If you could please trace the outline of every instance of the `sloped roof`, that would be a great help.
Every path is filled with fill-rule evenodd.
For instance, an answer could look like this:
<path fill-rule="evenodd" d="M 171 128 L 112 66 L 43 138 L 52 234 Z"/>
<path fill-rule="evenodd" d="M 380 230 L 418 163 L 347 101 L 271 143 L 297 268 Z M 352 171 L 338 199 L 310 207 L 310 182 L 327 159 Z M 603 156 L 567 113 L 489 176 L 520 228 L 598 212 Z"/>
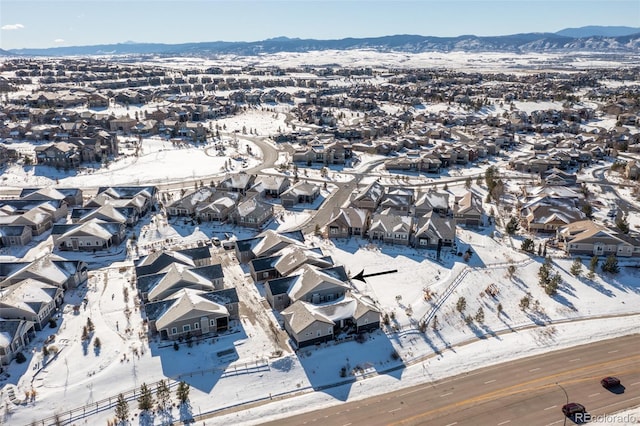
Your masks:
<path fill-rule="evenodd" d="M 179 320 L 189 318 L 199 318 L 205 315 L 229 316 L 228 309 L 223 305 L 208 299 L 201 296 L 201 292 L 195 291 L 191 289 L 182 289 L 177 294 L 177 298 L 173 299 L 166 309 L 156 320 L 156 328 L 160 330 Z"/>
<path fill-rule="evenodd" d="M 335 325 L 334 321 L 322 313 L 316 310 L 309 308 L 311 304 L 301 301 L 296 301 L 282 311 L 281 314 L 289 325 L 290 329 L 295 333 L 298 334 L 311 325 L 316 322 L 320 322 L 331 325 Z"/>
<path fill-rule="evenodd" d="M 153 300 L 164 299 L 179 288 L 192 287 L 196 287 L 202 290 L 208 289 L 213 290 L 216 288 L 210 279 L 199 274 L 194 270 L 190 269 L 186 266 L 178 263 L 172 263 L 167 269 L 160 280 L 157 281 L 153 287 L 149 289 L 148 296 L 149 300 Z"/>
<path fill-rule="evenodd" d="M 344 290 L 349 290 L 350 286 L 346 283 L 308 264 L 304 264 L 295 272 L 296 278 L 292 284 L 288 292 L 290 298 L 295 301 L 304 298 L 305 296 L 314 292 L 329 289 L 338 288 Z"/>
<path fill-rule="evenodd" d="M 328 223 L 331 223 L 337 221 L 342 221 L 348 226 L 354 228 L 363 228 L 366 222 L 368 215 L 368 211 L 366 210 L 353 207 L 348 207 L 344 208 L 337 208 L 333 210 L 331 218 Z"/>
<path fill-rule="evenodd" d="M 395 232 L 410 232 L 413 221 L 413 218 L 407 216 L 403 216 L 392 214 L 377 213 L 373 215 L 370 227 L 370 231 Z"/>

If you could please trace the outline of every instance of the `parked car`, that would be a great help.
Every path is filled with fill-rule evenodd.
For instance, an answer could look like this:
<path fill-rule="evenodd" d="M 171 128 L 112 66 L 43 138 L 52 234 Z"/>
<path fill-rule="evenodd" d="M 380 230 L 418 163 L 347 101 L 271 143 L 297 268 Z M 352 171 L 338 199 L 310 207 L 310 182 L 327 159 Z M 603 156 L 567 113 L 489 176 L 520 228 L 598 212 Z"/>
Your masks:
<path fill-rule="evenodd" d="M 219 238 L 215 237 L 214 236 L 211 240 L 214 246 L 219 247 L 221 244 L 221 242 Z"/>
<path fill-rule="evenodd" d="M 613 388 L 619 386 L 621 383 L 619 379 L 618 378 L 609 376 L 602 379 L 600 383 L 605 388 L 610 389 L 608 388 Z"/>
<path fill-rule="evenodd" d="M 585 413 L 586 411 L 585 407 L 579 403 L 571 402 L 570 403 L 563 405 L 562 410 L 563 414 L 568 417 L 574 416 L 576 414 L 581 413 Z"/>

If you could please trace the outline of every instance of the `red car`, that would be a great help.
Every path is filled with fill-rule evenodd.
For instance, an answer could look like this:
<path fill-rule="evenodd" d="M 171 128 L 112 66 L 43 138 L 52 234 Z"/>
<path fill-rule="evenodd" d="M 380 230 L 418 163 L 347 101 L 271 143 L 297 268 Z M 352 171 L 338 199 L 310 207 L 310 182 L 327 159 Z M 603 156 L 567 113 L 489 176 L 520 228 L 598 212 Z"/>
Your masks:
<path fill-rule="evenodd" d="M 585 407 L 582 405 L 578 403 L 570 402 L 562 407 L 562 411 L 565 416 L 570 417 L 578 413 L 585 413 L 586 411 Z"/>
<path fill-rule="evenodd" d="M 603 387 L 608 389 L 609 388 L 613 388 L 619 386 L 621 383 L 619 379 L 615 377 L 605 377 L 600 382 Z"/>

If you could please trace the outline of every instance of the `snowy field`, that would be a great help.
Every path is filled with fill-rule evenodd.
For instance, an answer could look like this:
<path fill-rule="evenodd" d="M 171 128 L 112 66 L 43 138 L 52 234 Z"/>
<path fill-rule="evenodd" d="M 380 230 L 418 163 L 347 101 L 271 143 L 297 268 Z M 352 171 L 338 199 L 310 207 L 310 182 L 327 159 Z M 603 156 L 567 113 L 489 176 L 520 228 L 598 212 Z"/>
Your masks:
<path fill-rule="evenodd" d="M 225 419 L 212 419 L 206 424 L 258 424 L 264 420 L 371 395 L 425 381 L 425 372 L 433 380 L 494 363 L 583 343 L 637 332 L 640 286 L 636 269 L 625 268 L 615 277 L 597 277 L 593 282 L 572 277 L 566 272 L 569 260 L 556 259 L 554 265 L 565 281 L 556 297 L 545 296 L 535 280 L 539 259 L 531 260 L 480 234 L 463 230 L 459 237 L 475 250 L 468 264 L 449 252 L 441 264 L 432 259 L 433 253 L 406 248 L 373 245 L 357 240 L 333 243 L 313 237 L 309 244 L 322 247 L 353 274 L 365 269 L 365 273 L 380 272 L 388 265 L 399 271 L 395 274 L 368 278 L 366 283 L 355 282 L 360 291 L 375 298 L 385 312 L 395 311 L 395 321 L 374 334 L 363 344 L 352 341 L 301 350 L 297 357 L 291 352 L 280 353 L 266 332 L 246 318 L 232 325 L 231 333 L 174 350 L 170 343 L 144 339 L 143 322 L 133 300 L 132 270 L 128 261 L 92 272 L 87 285 L 69 293 L 65 312 L 59 320 L 59 329 L 39 332 L 25 364 L 12 363 L 6 380 L 19 396 L 32 389 L 38 393 L 34 401 L 13 407 L 4 417 L 9 424 L 23 424 L 74 408 L 76 424 L 103 424 L 114 415 L 108 397 L 166 378 L 174 382 L 183 380 L 191 385 L 191 412 L 155 414 L 155 424 L 165 424 L 167 418 L 204 414 L 252 401 L 286 400 L 235 414 Z M 415 322 L 424 317 L 452 284 L 456 288 L 440 305 L 438 326 L 420 333 Z M 461 295 L 467 299 L 467 311 L 474 315 L 481 305 L 486 313 L 483 321 L 466 324 L 454 306 Z M 346 367 L 358 384 L 343 385 L 326 392 L 311 393 L 311 388 L 340 383 L 340 368 Z M 228 284 L 254 286 L 238 266 L 224 272 Z M 195 228 L 177 224 L 173 236 L 211 236 L 212 228 Z M 81 341 L 81 332 L 89 317 L 96 328 L 89 341 Z M 523 312 L 516 303 L 526 292 L 532 294 L 532 308 Z M 47 346 L 59 354 L 44 356 L 41 349 L 49 334 L 55 334 L 55 340 Z M 511 279 L 506 278 L 505 258 L 519 267 Z M 495 298 L 482 293 L 490 283 L 496 283 L 499 291 Z M 81 409 L 98 411 L 88 417 L 76 417 Z M 386 371 L 402 364 L 404 368 L 392 373 Z M 495 309 L 500 302 L 504 309 L 499 316 Z M 99 349 L 94 348 L 95 339 L 102 341 Z M 432 299 L 424 298 L 427 288 Z M 138 413 L 132 400 L 132 413 Z M 74 314 L 73 305 L 81 307 Z M 217 255 L 227 256 L 222 249 Z M 401 358 L 392 358 L 395 351 Z"/>

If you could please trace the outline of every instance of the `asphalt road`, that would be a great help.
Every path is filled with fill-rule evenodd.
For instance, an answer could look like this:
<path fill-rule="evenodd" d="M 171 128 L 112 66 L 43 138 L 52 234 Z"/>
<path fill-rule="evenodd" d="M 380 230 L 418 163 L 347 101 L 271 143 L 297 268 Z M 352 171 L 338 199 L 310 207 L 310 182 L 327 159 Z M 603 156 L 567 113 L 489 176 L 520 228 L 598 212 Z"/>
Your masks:
<path fill-rule="evenodd" d="M 640 404 L 640 335 L 633 335 L 570 348 L 476 370 L 457 376 L 396 391 L 303 414 L 265 424 L 282 425 L 423 425 L 445 426 L 524 425 L 573 425 L 573 421 L 564 417 L 560 408 L 568 401 L 582 403 L 593 417 L 609 414 Z M 616 376 L 622 380 L 623 392 L 616 393 L 605 389 L 599 383 L 601 378 L 609 375 Z"/>

